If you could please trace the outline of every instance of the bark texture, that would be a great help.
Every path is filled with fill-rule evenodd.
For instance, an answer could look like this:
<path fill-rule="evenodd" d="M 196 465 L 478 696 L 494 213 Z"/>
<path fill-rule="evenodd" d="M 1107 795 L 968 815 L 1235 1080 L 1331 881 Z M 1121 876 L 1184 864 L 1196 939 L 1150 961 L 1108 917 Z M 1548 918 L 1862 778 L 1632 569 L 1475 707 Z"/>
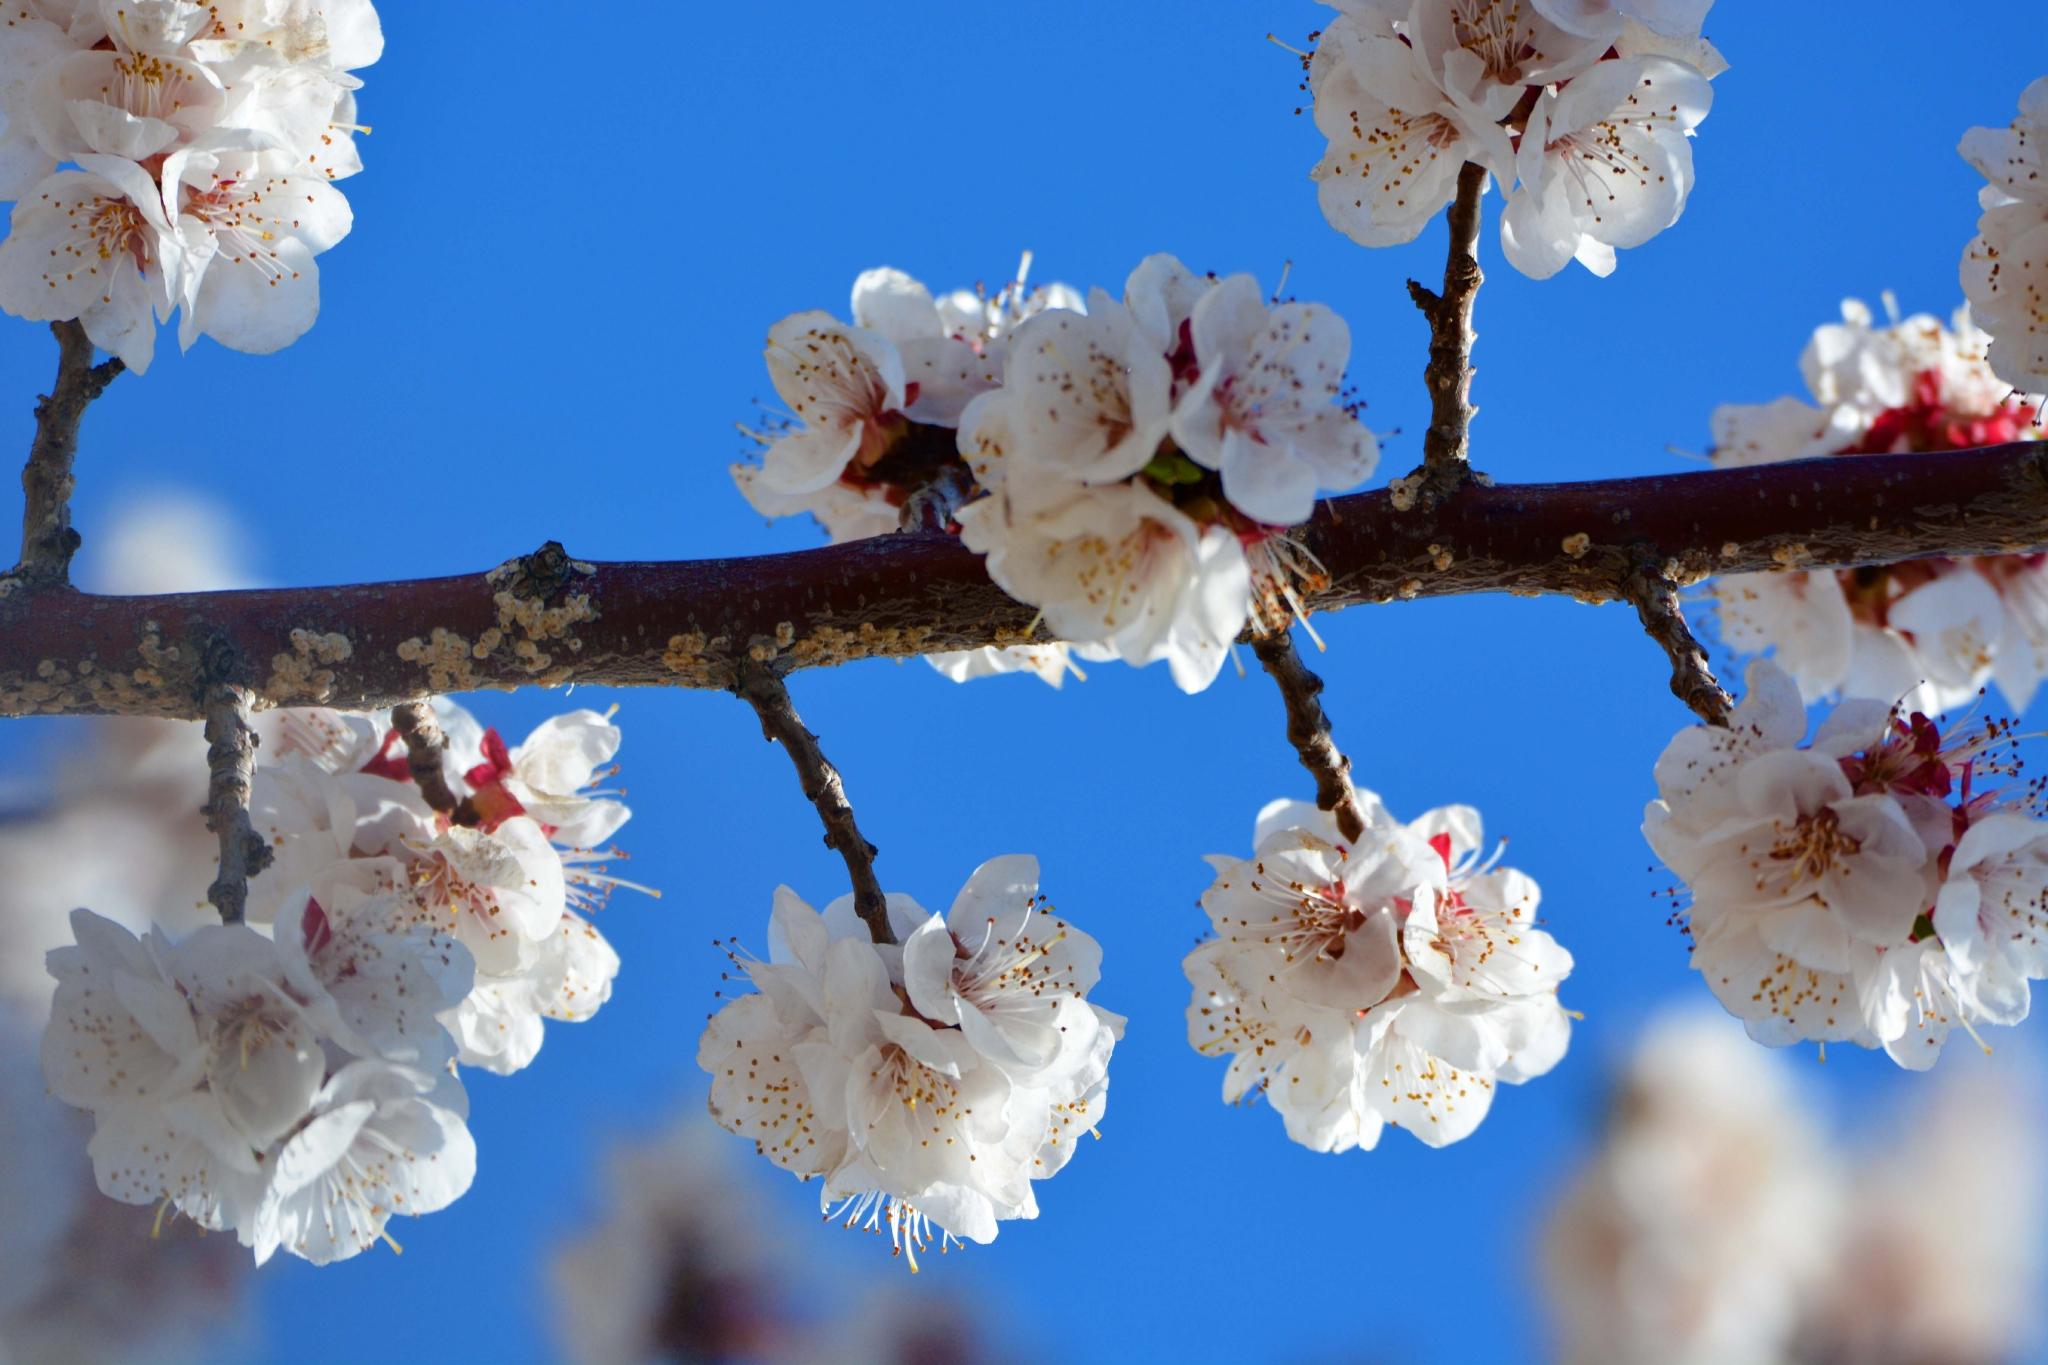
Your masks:
<path fill-rule="evenodd" d="M 1023 642 L 1038 613 L 1001 592 L 956 537 L 914 532 L 794 553 L 721 560 L 595 564 L 575 560 L 554 544 L 483 574 L 410 582 L 120 598 L 61 591 L 0 594 L 0 715 L 80 713 L 200 718 L 207 685 L 220 680 L 248 689 L 255 704 L 379 708 L 447 691 L 573 684 L 731 689 L 747 666 L 772 663 L 778 674 L 860 660 Z M 1578 483 L 1462 487 L 1438 504 L 1398 511 L 1386 490 L 1330 500 L 1298 535 L 1331 576 L 1307 604 L 1324 612 L 1370 602 L 1484 592 L 1567 594 L 1584 601 L 1637 600 L 1631 585 L 1647 568 L 1679 588 L 1719 573 L 1851 567 L 1921 558 L 2048 550 L 2048 442 L 1925 455 L 1862 456 Z"/>

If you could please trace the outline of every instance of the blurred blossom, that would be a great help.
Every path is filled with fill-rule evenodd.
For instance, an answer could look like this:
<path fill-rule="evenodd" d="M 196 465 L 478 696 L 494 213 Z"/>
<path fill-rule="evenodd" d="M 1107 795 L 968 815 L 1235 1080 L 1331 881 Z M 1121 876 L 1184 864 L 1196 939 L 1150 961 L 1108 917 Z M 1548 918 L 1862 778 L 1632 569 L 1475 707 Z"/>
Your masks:
<path fill-rule="evenodd" d="M 549 1276 L 559 1357 L 576 1365 L 711 1365 L 715 1362 L 759 1362 L 763 1365 L 1004 1365 L 1013 1356 L 997 1347 L 999 1336 L 981 1305 L 928 1275 L 912 1283 L 899 1260 L 865 1268 L 846 1279 L 819 1275 L 790 1249 L 797 1221 L 783 1216 L 741 1147 L 704 1119 L 692 1117 L 643 1144 L 618 1149 L 608 1164 L 602 1221 L 556 1253 Z M 804 1312 L 797 1304 L 825 1306 Z"/>
<path fill-rule="evenodd" d="M 807 1365 L 949 1365 L 1004 1365 L 1014 1358 L 998 1348 L 986 1317 L 971 1299 L 939 1292 L 919 1284 L 917 1291 L 898 1284 L 862 1295 L 862 1307 L 841 1327 L 818 1332 L 809 1351 L 799 1358 Z"/>
<path fill-rule="evenodd" d="M 2006 1059 L 1918 1083 L 1888 1121 L 1865 1124 L 1864 1139 L 1832 1148 L 1784 1057 L 1749 1042 L 1731 1021 L 1686 1013 L 1653 1022 L 1624 1073 L 1605 1143 L 1556 1208 L 1542 1238 L 1544 1278 L 1564 1365 L 1990 1365 L 2015 1360 L 2033 1336 L 2041 1253 L 2043 1132 L 2036 1094 Z"/>
<path fill-rule="evenodd" d="M 2039 1320 L 2034 1301 L 2042 1263 L 2044 1145 L 2038 1096 L 2001 1054 L 1999 1061 L 1945 1077 L 1929 1094 L 1915 1094 L 1885 1130 L 1904 1137 L 1874 1153 L 1857 1173 L 1855 1198 L 1830 1284 L 1812 1306 L 1796 1352 L 1801 1365 L 1992 1365 L 2013 1359 L 2033 1338 Z"/>
<path fill-rule="evenodd" d="M 617 1151 L 610 1162 L 605 1223 L 557 1254 L 551 1276 L 558 1339 L 565 1358 L 579 1365 L 647 1365 L 651 1362 L 767 1361 L 789 1359 L 790 1327 L 784 1312 L 787 1281 L 779 1228 L 750 1170 L 743 1168 L 721 1132 L 707 1121 L 693 1118 L 645 1145 Z"/>
<path fill-rule="evenodd" d="M 1803 1302 L 1826 1272 L 1841 1200 L 1839 1182 L 1821 1142 L 1818 1124 L 1791 1084 L 1784 1059 L 1749 1041 L 1732 1020 L 1684 1013 L 1654 1023 L 1623 1076 L 1605 1145 L 1553 1213 L 1543 1236 L 1543 1268 L 1563 1360 L 1571 1365 L 1759 1365 L 1778 1360 Z"/>
<path fill-rule="evenodd" d="M 256 585 L 242 557 L 250 541 L 230 510 L 212 500 L 180 492 L 166 492 L 129 504 L 116 511 L 103 531 L 85 536 L 78 567 L 81 584 L 88 591 L 116 595 L 135 595 L 226 590 Z"/>

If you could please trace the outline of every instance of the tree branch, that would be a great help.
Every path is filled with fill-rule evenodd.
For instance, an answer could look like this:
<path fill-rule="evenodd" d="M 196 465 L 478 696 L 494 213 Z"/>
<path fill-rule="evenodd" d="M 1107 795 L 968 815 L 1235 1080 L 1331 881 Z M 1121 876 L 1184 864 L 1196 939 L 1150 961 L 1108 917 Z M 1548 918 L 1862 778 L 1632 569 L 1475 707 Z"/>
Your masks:
<path fill-rule="evenodd" d="M 442 761 L 448 742 L 430 705 L 425 702 L 407 702 L 391 709 L 392 724 L 406 744 L 408 769 L 429 808 L 450 818 L 457 824 L 474 824 L 474 818 L 463 820 L 458 817 L 463 803 L 447 784 Z"/>
<path fill-rule="evenodd" d="M 774 668 L 765 662 L 743 666 L 730 689 L 755 709 L 767 740 L 780 742 L 794 765 L 804 796 L 814 804 L 825 829 L 824 842 L 842 855 L 852 883 L 856 912 L 865 923 L 875 944 L 892 944 L 897 941 L 889 922 L 885 895 L 874 872 L 873 859 L 879 851 L 860 834 L 839 773 L 820 751 L 816 737 L 800 721 L 784 682 Z"/>
<path fill-rule="evenodd" d="M 1279 687 L 1287 713 L 1287 735 L 1301 761 L 1316 781 L 1318 808 L 1332 813 L 1344 838 L 1355 845 L 1365 831 L 1365 821 L 1349 777 L 1350 760 L 1337 749 L 1331 735 L 1331 727 L 1318 699 L 1325 686 L 1323 679 L 1307 668 L 1297 653 L 1289 630 L 1254 638 L 1252 646 L 1261 663 Z"/>
<path fill-rule="evenodd" d="M 0 576 L 0 597 L 12 587 L 33 589 L 68 586 L 68 567 L 81 539 L 71 526 L 69 502 L 76 483 L 72 473 L 82 419 L 87 408 L 125 368 L 118 356 L 96 367 L 93 363 L 94 347 L 80 322 L 62 320 L 51 325 L 61 350 L 56 380 L 50 394 L 38 400 L 37 431 L 21 478 L 26 500 L 20 562 L 10 574 Z"/>
<path fill-rule="evenodd" d="M 1474 301 L 1484 276 L 1476 259 L 1481 225 L 1480 207 L 1488 173 L 1480 164 L 1467 162 L 1460 170 L 1456 193 L 1447 216 L 1449 239 L 1442 294 L 1433 293 L 1415 280 L 1408 281 L 1408 293 L 1430 322 L 1431 336 L 1425 381 L 1432 397 L 1432 418 L 1424 439 L 1424 465 L 1396 485 L 1401 499 L 1431 506 L 1456 491 L 1473 477 L 1469 464 L 1469 425 L 1477 411 L 1468 400 L 1474 371 L 1469 356 L 1476 336 L 1471 325 Z"/>
<path fill-rule="evenodd" d="M 218 835 L 220 852 L 219 874 L 208 890 L 209 901 L 218 909 L 223 923 L 232 925 L 244 922 L 250 877 L 263 871 L 273 860 L 272 848 L 254 831 L 250 818 L 251 789 L 259 740 L 248 724 L 250 698 L 246 690 L 227 684 L 215 684 L 205 692 L 205 736 L 208 742 L 209 798 L 204 811 L 208 830 Z"/>
<path fill-rule="evenodd" d="M 979 559 L 951 536 L 905 533 L 789 554 L 723 560 L 597 565 L 572 560 L 556 546 L 482 574 L 402 583 L 119 598 L 27 592 L 0 598 L 0 715 L 79 713 L 198 718 L 208 641 L 219 641 L 242 663 L 224 679 L 249 688 L 257 704 L 374 709 L 449 691 L 574 684 L 732 689 L 739 670 L 764 650 L 780 671 L 1022 642 L 1038 614 L 992 585 Z M 1473 592 L 1562 593 L 1589 602 L 1632 599 L 1628 580 L 1647 564 L 1679 588 L 1720 573 L 1853 567 L 1922 558 L 2048 549 L 2048 443 L 2020 443 L 1969 452 L 1847 457 L 1619 480 L 1489 487 L 1474 484 L 1440 505 L 1399 512 L 1386 491 L 1335 499 L 1297 534 L 1332 580 L 1307 600 L 1312 610 Z"/>
<path fill-rule="evenodd" d="M 1645 564 L 1629 577 L 1627 588 L 1646 632 L 1664 649 L 1672 664 L 1671 691 L 1710 726 L 1727 727 L 1732 700 L 1712 672 L 1706 652 L 1695 639 L 1684 618 L 1678 587 L 1654 565 Z"/>

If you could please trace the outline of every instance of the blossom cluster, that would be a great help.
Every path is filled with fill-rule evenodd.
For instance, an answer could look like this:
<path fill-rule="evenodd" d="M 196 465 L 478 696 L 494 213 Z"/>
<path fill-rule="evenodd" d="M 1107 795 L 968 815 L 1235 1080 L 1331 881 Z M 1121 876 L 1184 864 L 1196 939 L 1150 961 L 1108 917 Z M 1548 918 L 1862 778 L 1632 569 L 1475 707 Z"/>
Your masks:
<path fill-rule="evenodd" d="M 2011 554 L 1961 559 L 1932 559 L 1846 570 L 1790 570 L 1722 576 L 1713 586 L 1723 640 L 1743 653 L 1771 651 L 1810 703 L 1832 693 L 1904 704 L 1931 714 L 1965 702 L 1994 679 L 2015 711 L 2026 707 L 2048 666 L 2048 555 Z M 1922 453 L 1971 448 L 2043 436 L 2038 403 L 2018 394 L 1993 371 L 1987 357 L 1997 344 L 1960 308 L 1948 326 L 1930 315 L 1915 315 L 1877 328 L 1866 305 L 1852 298 L 1842 305 L 1843 321 L 1818 327 L 1800 360 L 1813 403 L 1789 395 L 1762 405 L 1724 405 L 1713 412 L 1714 462 L 1724 468 L 1834 455 Z"/>
<path fill-rule="evenodd" d="M 975 871 L 945 915 L 929 914 L 907 895 L 889 893 L 886 910 L 897 944 L 877 945 L 845 895 L 818 913 L 787 887 L 777 889 L 769 922 L 769 958 L 732 957 L 757 990 L 731 1000 L 709 1021 L 697 1060 L 712 1077 L 710 1112 L 722 1127 L 754 1140 L 759 1153 L 805 1180 L 822 1176 L 821 1204 L 855 1224 L 887 1231 L 913 1267 L 936 1227 L 942 1248 L 951 1239 L 990 1242 L 1001 1220 L 1037 1217 L 1033 1182 L 1057 1174 L 1105 1111 L 1110 1057 L 1125 1020 L 1085 999 L 1099 976 L 1101 952 L 1094 939 L 1057 917 L 1038 892 L 1039 864 L 1027 854 L 994 858 Z"/>
<path fill-rule="evenodd" d="M 1343 319 L 1322 305 L 1267 300 L 1251 275 L 1199 276 L 1167 254 L 1141 261 L 1118 299 L 1097 287 L 1084 300 L 1065 287 L 1026 292 L 1020 283 L 987 300 L 960 292 L 935 301 L 925 286 L 896 270 L 870 270 L 855 285 L 851 326 L 816 311 L 787 318 L 769 332 L 769 372 L 796 425 L 733 475 L 757 509 L 774 516 L 809 510 L 841 541 L 895 530 L 897 509 L 942 471 L 970 478 L 980 494 L 957 511 L 959 533 L 1001 588 L 1040 610 L 1051 633 L 1086 657 L 1167 663 L 1178 686 L 1192 693 L 1213 681 L 1241 629 L 1281 630 L 1302 612 L 1301 593 L 1321 572 L 1287 530 L 1309 519 L 1319 493 L 1349 490 L 1372 476 L 1378 443 L 1342 398 L 1351 337 Z M 1028 667 L 1055 682 L 1072 666 L 1065 647 L 1049 645 L 944 657 L 939 665 L 953 677 Z"/>
<path fill-rule="evenodd" d="M 1486 1116 L 1497 1083 L 1515 1084 L 1550 1071 L 1568 1049 L 1570 1022 L 1556 995 L 1573 959 L 1535 920 L 1540 889 L 1529 876 L 1483 856 L 1480 814 L 1468 806 L 1444 807 L 1404 826 L 1373 795 L 1358 791 L 1367 826 L 1355 845 L 1344 838 L 1330 815 L 1305 802 L 1278 799 L 1259 813 L 1252 859 L 1211 856 L 1217 879 L 1201 899 L 1215 932 L 1183 961 L 1193 992 L 1187 1016 L 1190 1044 L 1206 1056 L 1231 1058 L 1222 1089 L 1225 1102 L 1245 1102 L 1263 1093 L 1294 1141 L 1323 1153 L 1375 1147 L 1385 1124 L 1404 1127 L 1432 1148 L 1467 1137 Z"/>
<path fill-rule="evenodd" d="M 1980 193 L 1979 235 L 1966 247 L 1960 269 L 1964 293 L 1993 337 L 1987 360 L 1992 370 L 2012 386 L 2033 393 L 2048 392 L 2048 177 L 2048 76 L 2033 81 L 2020 96 L 2018 116 L 2007 129 L 1973 128 L 1966 133 L 1958 150 L 1989 182 Z"/>
<path fill-rule="evenodd" d="M 381 56 L 382 33 L 371 0 L 8 0 L 0 33 L 0 199 L 14 199 L 11 233 L 0 245 L 0 309 L 30 320 L 79 320 L 94 343 L 141 373 L 153 358 L 157 322 L 180 313 L 179 343 L 188 348 L 203 333 L 236 350 L 268 354 L 293 342 L 315 322 L 319 307 L 318 255 L 348 235 L 349 204 L 331 182 L 357 172 L 354 71 Z"/>
<path fill-rule="evenodd" d="M 1617 249 L 1639 246 L 1679 220 L 1695 177 L 1689 141 L 1712 104 L 1711 81 L 1727 64 L 1699 32 L 1710 0 L 1329 0 L 1342 13 L 1321 34 L 1307 65 L 1317 127 L 1330 144 L 1312 173 L 1327 221 L 1364 246 L 1408 243 L 1453 198 L 1463 165 L 1479 165 L 1505 192 L 1500 241 L 1508 261 L 1528 276 L 1548 279 L 1574 259 L 1598 276 L 1613 272 Z"/>
<path fill-rule="evenodd" d="M 624 805 L 590 789 L 620 743 L 609 719 L 585 710 L 549 720 L 515 750 L 447 701 L 437 703 L 448 739 L 443 778 L 461 803 L 451 812 L 431 809 L 412 779 L 403 746 L 387 718 L 311 709 L 277 712 L 253 786 L 252 818 L 275 860 L 251 881 L 247 924 L 209 925 L 177 939 L 159 928 L 142 936 L 85 909 L 72 912 L 75 943 L 48 956 L 57 985 L 42 1054 L 52 1092 L 95 1118 L 90 1153 L 102 1191 L 126 1203 L 169 1204 L 203 1228 L 231 1231 L 263 1261 L 280 1248 L 320 1263 L 354 1255 L 377 1242 L 392 1214 L 434 1212 L 467 1190 L 476 1164 L 457 1063 L 509 1074 L 529 1064 L 542 1043 L 543 1019 L 585 1020 L 608 998 L 619 959 L 583 915 L 613 884 L 593 850 L 628 818 Z"/>
<path fill-rule="evenodd" d="M 1647 806 L 1643 831 L 1653 849 L 1690 891 L 1691 961 L 1719 1000 L 1764 1044 L 1844 1040 L 1885 1051 L 1902 1066 L 1921 1071 L 1934 1064 L 1951 1027 L 2019 1023 L 2030 1007 L 2029 979 L 2048 975 L 2048 823 L 2032 816 L 2033 786 L 1996 786 L 2019 771 L 2007 745 L 2011 726 L 1991 719 L 1946 737 L 1928 717 L 1863 699 L 1837 706 L 1806 745 L 1807 718 L 1794 680 L 1767 659 L 1748 668 L 1748 692 L 1726 727 L 1695 726 L 1679 732 L 1655 765 L 1659 797 Z"/>

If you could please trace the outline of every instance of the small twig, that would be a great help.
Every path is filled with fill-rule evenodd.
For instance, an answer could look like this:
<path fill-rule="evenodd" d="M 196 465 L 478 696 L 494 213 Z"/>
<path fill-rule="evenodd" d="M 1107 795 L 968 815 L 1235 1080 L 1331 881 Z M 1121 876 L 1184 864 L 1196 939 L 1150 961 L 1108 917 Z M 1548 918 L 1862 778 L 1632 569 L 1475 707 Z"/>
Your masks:
<path fill-rule="evenodd" d="M 1475 335 L 1471 325 L 1475 295 L 1484 278 L 1476 257 L 1481 223 L 1480 206 L 1488 172 L 1470 161 L 1460 169 L 1456 195 L 1448 213 L 1449 242 L 1442 294 L 1436 294 L 1411 279 L 1408 293 L 1430 322 L 1431 336 L 1425 381 L 1431 395 L 1432 417 L 1424 438 L 1424 464 L 1411 477 L 1417 500 L 1429 508 L 1470 480 L 1469 427 L 1476 410 L 1469 401 L 1473 370 L 1469 360 Z"/>
<path fill-rule="evenodd" d="M 889 924 L 886 899 L 872 865 L 878 850 L 861 835 L 839 773 L 821 752 L 816 737 L 801 723 L 782 678 L 769 665 L 751 664 L 742 668 L 732 690 L 755 709 L 767 740 L 780 741 L 796 769 L 804 796 L 814 804 L 825 829 L 824 842 L 842 855 L 853 886 L 856 913 L 866 923 L 875 944 L 892 944 L 897 941 Z"/>
<path fill-rule="evenodd" d="M 1692 634 L 1684 618 L 1678 588 L 1660 569 L 1647 563 L 1630 574 L 1624 585 L 1647 633 L 1664 649 L 1672 664 L 1671 691 L 1710 726 L 1727 727 L 1732 700 L 1714 676 L 1706 652 Z"/>
<path fill-rule="evenodd" d="M 260 873 L 273 862 L 273 851 L 252 826 L 250 815 L 251 788 L 259 740 L 248 723 L 250 695 L 245 689 L 227 684 L 213 684 L 206 692 L 204 734 L 208 741 L 209 799 L 204 810 L 207 828 L 219 837 L 220 873 L 207 892 L 210 901 L 218 910 L 224 924 L 244 923 L 250 878 Z"/>
<path fill-rule="evenodd" d="M 451 817 L 455 823 L 475 823 L 458 819 L 463 802 L 447 784 L 442 761 L 448 742 L 429 703 L 413 702 L 393 707 L 391 714 L 392 724 L 406 744 L 408 768 L 427 805 L 435 811 Z"/>
<path fill-rule="evenodd" d="M 70 525 L 70 499 L 76 483 L 72 473 L 84 411 L 126 367 L 118 357 L 93 366 L 94 346 L 77 321 L 62 321 L 51 324 L 61 350 L 58 371 L 52 392 L 37 402 L 37 431 L 21 478 L 26 500 L 20 562 L 8 577 L 28 588 L 67 586 L 69 564 L 81 541 Z"/>
<path fill-rule="evenodd" d="M 1330 724 L 1318 699 L 1325 682 L 1304 664 L 1295 649 L 1289 630 L 1253 638 L 1253 648 L 1261 664 L 1278 684 L 1287 712 L 1287 734 L 1303 765 L 1316 780 L 1318 808 L 1332 813 L 1344 838 L 1355 843 L 1365 831 L 1365 822 L 1349 777 L 1350 761 L 1333 743 Z"/>

